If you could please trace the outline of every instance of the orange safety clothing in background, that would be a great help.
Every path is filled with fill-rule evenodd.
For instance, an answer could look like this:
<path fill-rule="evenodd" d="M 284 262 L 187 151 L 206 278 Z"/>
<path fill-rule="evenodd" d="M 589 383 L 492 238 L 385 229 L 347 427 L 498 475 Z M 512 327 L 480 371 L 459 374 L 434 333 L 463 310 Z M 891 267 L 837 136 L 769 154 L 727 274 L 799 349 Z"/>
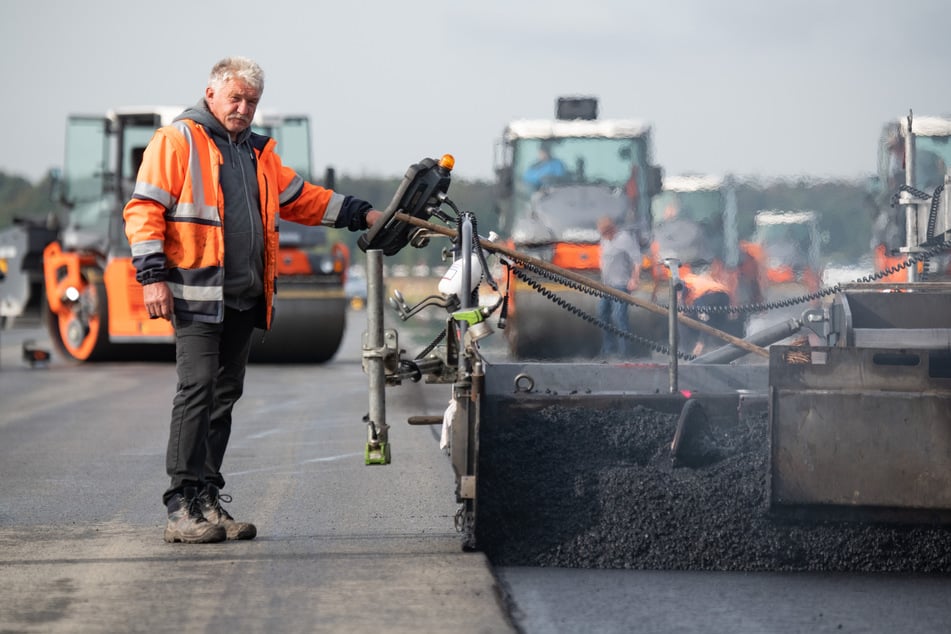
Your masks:
<path fill-rule="evenodd" d="M 728 287 L 709 275 L 687 272 L 680 275 L 681 279 L 684 285 L 684 305 L 691 305 L 698 299 L 708 295 L 719 294 L 726 299 L 728 304 L 730 295 Z"/>

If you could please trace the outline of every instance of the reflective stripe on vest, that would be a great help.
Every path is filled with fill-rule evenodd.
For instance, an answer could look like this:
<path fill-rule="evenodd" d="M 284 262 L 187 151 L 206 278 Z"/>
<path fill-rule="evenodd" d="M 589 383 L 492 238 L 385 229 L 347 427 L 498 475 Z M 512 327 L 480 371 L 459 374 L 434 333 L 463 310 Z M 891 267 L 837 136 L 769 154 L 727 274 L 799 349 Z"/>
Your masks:
<path fill-rule="evenodd" d="M 223 267 L 205 267 L 198 269 L 190 269 L 174 268 L 169 270 L 168 286 L 175 300 L 175 306 L 176 314 L 199 321 L 207 321 L 220 322 L 224 314 L 223 282 L 224 272 Z"/>
<path fill-rule="evenodd" d="M 283 205 L 299 196 L 304 184 L 304 179 L 299 175 L 295 175 L 291 182 L 279 195 L 279 205 L 283 206 Z"/>
<path fill-rule="evenodd" d="M 192 191 L 192 203 L 186 203 L 180 202 L 171 208 L 165 218 L 170 221 L 195 221 L 216 226 L 220 226 L 220 219 L 217 206 L 205 205 L 204 186 L 205 184 L 201 167 L 200 154 L 190 127 L 183 121 L 177 121 L 172 125 L 182 133 L 188 146 L 189 155 L 188 172 L 188 179 L 191 183 Z"/>
<path fill-rule="evenodd" d="M 167 209 L 171 208 L 175 205 L 176 201 L 175 197 L 169 192 L 163 189 L 142 181 L 137 181 L 134 188 L 133 197 L 142 199 L 142 198 L 155 201 L 162 205 Z"/>
<path fill-rule="evenodd" d="M 335 226 L 336 221 L 342 209 L 343 203 L 346 197 L 340 194 L 334 193 L 327 205 L 321 224 L 325 226 Z"/>
<path fill-rule="evenodd" d="M 144 256 L 157 253 L 164 253 L 164 242 L 160 240 L 149 240 L 130 245 L 133 257 L 140 256 Z"/>

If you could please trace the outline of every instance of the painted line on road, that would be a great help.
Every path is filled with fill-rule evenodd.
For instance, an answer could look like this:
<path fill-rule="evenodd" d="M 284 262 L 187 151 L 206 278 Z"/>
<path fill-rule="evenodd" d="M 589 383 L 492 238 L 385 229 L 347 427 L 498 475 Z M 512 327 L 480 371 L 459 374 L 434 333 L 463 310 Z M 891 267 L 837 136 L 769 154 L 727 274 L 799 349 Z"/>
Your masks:
<path fill-rule="evenodd" d="M 364 452 L 353 452 L 350 453 L 304 460 L 299 462 L 298 465 L 322 462 L 330 462 L 355 457 L 364 456 Z M 271 467 L 266 467 L 241 471 L 231 472 L 227 475 L 232 476 L 237 476 L 264 472 L 277 471 L 287 468 L 282 466 L 273 466 Z"/>
<path fill-rule="evenodd" d="M 248 439 L 257 439 L 265 437 L 271 435 L 275 434 L 282 433 L 282 430 L 278 428 L 266 430 L 247 436 Z"/>
<path fill-rule="evenodd" d="M 365 452 L 352 452 L 354 453 L 341 454 L 341 455 L 326 457 L 309 459 L 302 462 L 299 464 L 304 464 L 318 462 L 328 462 L 348 458 L 365 455 Z"/>

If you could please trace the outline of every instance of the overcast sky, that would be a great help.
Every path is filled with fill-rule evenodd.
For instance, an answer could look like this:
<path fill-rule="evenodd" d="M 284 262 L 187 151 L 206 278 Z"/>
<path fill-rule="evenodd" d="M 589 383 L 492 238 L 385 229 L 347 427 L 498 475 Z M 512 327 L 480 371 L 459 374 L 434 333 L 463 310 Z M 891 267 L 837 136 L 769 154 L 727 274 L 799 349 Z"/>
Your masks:
<path fill-rule="evenodd" d="M 68 113 L 98 114 L 118 105 L 192 104 L 202 96 L 209 69 L 221 57 L 236 54 L 255 58 L 267 73 L 262 109 L 311 114 L 317 173 L 329 164 L 345 175 L 398 176 L 422 157 L 454 153 L 459 177 L 489 179 L 492 174 L 495 141 L 510 118 L 551 118 L 557 95 L 581 94 L 598 96 L 602 118 L 641 118 L 654 126 L 655 159 L 669 175 L 689 171 L 764 176 L 862 177 L 875 169 L 877 138 L 882 122 L 914 111 L 919 114 L 951 114 L 949 6 L 945 0 L 649 0 L 513 0 L 267 1 L 5 0 L 0 9 L 0 69 L 7 83 L 0 105 L 4 130 L 0 153 L 0 170 L 35 180 L 62 161 L 64 122 Z"/>

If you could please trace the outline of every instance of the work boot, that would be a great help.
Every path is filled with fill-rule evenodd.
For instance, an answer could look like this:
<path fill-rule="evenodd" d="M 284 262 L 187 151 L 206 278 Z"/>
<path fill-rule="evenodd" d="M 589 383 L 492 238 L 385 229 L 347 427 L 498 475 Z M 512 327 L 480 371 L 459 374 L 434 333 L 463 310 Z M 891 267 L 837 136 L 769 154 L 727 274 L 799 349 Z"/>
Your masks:
<path fill-rule="evenodd" d="M 215 485 L 207 484 L 199 495 L 200 509 L 205 518 L 211 523 L 225 529 L 228 540 L 238 540 L 253 539 L 256 535 L 256 527 L 251 523 L 235 521 L 233 517 L 221 506 L 221 502 L 229 503 L 233 500 L 230 495 L 220 494 L 219 490 Z"/>
<path fill-rule="evenodd" d="M 169 543 L 181 542 L 186 543 L 210 543 L 224 541 L 227 537 L 225 529 L 208 521 L 201 512 L 199 499 L 195 487 L 186 487 L 182 493 L 177 493 L 167 502 L 168 516 L 168 521 L 164 534 L 164 540 Z"/>

